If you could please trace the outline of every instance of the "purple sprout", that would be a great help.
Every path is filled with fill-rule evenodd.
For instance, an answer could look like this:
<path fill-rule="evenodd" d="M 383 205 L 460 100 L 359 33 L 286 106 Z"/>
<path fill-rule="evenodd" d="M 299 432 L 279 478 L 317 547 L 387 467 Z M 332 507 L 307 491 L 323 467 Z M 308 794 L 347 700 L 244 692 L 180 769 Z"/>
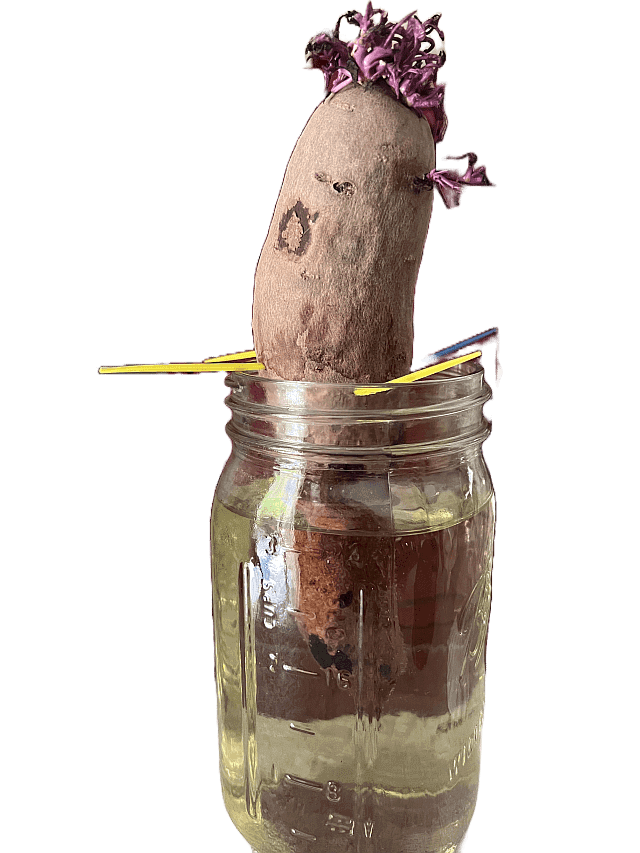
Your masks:
<path fill-rule="evenodd" d="M 456 157 L 447 157 L 447 159 L 461 159 L 468 158 L 468 166 L 466 172 L 462 175 L 452 170 L 432 170 L 421 178 L 414 178 L 414 191 L 419 192 L 423 189 L 437 189 L 447 208 L 451 208 L 459 205 L 461 194 L 464 186 L 494 186 L 489 180 L 484 165 L 476 168 L 477 156 L 472 152 Z"/>
<path fill-rule="evenodd" d="M 444 84 L 437 84 L 437 72 L 445 64 L 444 33 L 439 27 L 440 13 L 421 23 L 415 12 L 407 15 L 397 23 L 389 22 L 387 13 L 381 9 L 374 9 L 369 1 L 364 14 L 352 10 L 340 16 L 332 34 L 320 33 L 308 42 L 306 56 L 312 67 L 320 69 L 324 75 L 327 93 L 336 93 L 352 83 L 364 84 L 378 80 L 386 81 L 398 99 L 429 122 L 435 144 L 443 140 L 447 127 L 447 118 L 444 109 Z M 472 185 L 493 186 L 487 177 L 485 166 L 475 168 L 476 154 L 468 154 L 447 159 L 469 159 L 467 171 L 462 175 L 452 170 L 432 170 L 429 174 L 414 180 L 414 191 L 437 188 L 447 208 L 458 206 L 463 186 Z M 360 28 L 356 38 L 348 42 L 341 40 L 339 34 L 342 18 Z M 433 33 L 437 34 L 443 46 L 437 51 Z"/>

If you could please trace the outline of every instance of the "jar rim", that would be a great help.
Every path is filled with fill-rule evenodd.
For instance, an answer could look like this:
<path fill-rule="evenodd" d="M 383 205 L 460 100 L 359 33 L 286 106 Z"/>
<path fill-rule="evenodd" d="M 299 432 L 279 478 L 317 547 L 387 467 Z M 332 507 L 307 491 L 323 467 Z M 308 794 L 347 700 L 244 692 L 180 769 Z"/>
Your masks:
<path fill-rule="evenodd" d="M 287 447 L 295 450 L 329 448 L 335 453 L 363 452 L 367 448 L 373 452 L 406 453 L 428 448 L 433 450 L 476 445 L 488 436 L 489 425 L 483 415 L 483 405 L 492 396 L 481 365 L 467 362 L 450 369 L 447 373 L 412 383 L 380 383 L 369 386 L 384 389 L 384 393 L 360 396 L 352 392 L 363 384 L 300 382 L 263 377 L 249 371 L 229 372 L 224 383 L 232 390 L 225 401 L 233 414 L 226 430 L 232 439 L 256 447 Z"/>

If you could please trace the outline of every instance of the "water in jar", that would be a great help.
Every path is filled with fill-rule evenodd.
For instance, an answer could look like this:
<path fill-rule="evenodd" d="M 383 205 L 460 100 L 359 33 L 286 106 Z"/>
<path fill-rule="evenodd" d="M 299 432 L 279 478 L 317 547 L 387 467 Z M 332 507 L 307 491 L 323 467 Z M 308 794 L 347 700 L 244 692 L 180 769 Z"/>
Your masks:
<path fill-rule="evenodd" d="M 213 600 L 221 782 L 225 805 L 236 827 L 258 853 L 453 853 L 468 827 L 476 801 L 484 698 L 485 651 L 490 602 L 494 515 L 492 498 L 465 517 L 450 502 L 422 530 L 383 532 L 339 529 L 334 512 L 305 514 L 303 506 L 289 526 L 280 519 L 245 515 L 215 499 L 212 516 Z"/>

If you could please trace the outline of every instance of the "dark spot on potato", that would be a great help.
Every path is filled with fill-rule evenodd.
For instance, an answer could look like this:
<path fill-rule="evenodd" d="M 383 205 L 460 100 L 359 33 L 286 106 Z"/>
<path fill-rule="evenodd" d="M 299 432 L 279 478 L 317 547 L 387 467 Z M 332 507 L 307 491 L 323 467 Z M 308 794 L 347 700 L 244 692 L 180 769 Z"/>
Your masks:
<path fill-rule="evenodd" d="M 390 665 L 386 664 L 380 664 L 379 670 L 381 677 L 387 680 L 391 680 L 391 669 Z"/>
<path fill-rule="evenodd" d="M 353 600 L 353 592 L 351 590 L 339 596 L 339 600 L 338 598 L 340 608 L 344 608 L 348 607 L 352 604 Z"/>
<path fill-rule="evenodd" d="M 334 657 L 330 654 L 326 644 L 318 635 L 311 634 L 309 638 L 309 645 L 312 655 L 322 668 L 329 668 L 334 662 Z"/>
<path fill-rule="evenodd" d="M 348 181 L 338 182 L 333 183 L 333 188 L 337 193 L 342 194 L 346 196 L 352 196 L 355 191 L 355 187 L 352 183 Z"/>
<path fill-rule="evenodd" d="M 396 337 L 394 333 L 394 324 L 393 315 L 389 315 L 386 332 L 386 344 L 388 352 L 393 352 L 396 347 Z"/>
<path fill-rule="evenodd" d="M 310 238 L 310 226 L 311 222 L 308 209 L 299 200 L 293 207 L 288 209 L 282 216 L 279 227 L 278 244 L 278 249 L 284 249 L 293 254 L 302 255 L 306 249 Z"/>
<path fill-rule="evenodd" d="M 311 331 L 312 337 L 320 342 L 324 342 L 328 336 L 330 332 L 330 321 L 325 312 L 320 315 L 316 316 Z M 323 344 L 320 349 L 324 349 L 324 343 Z M 314 359 L 318 361 L 322 359 Z"/>
<path fill-rule="evenodd" d="M 413 192 L 418 194 L 423 190 L 433 190 L 433 180 L 426 175 L 421 176 L 417 176 L 412 179 L 412 186 Z"/>
<path fill-rule="evenodd" d="M 308 326 L 312 316 L 314 312 L 314 307 L 312 303 L 307 303 L 302 309 L 300 313 L 300 322 L 304 330 Z"/>
<path fill-rule="evenodd" d="M 315 173 L 315 176 L 314 174 L 315 179 L 321 182 L 327 182 L 327 183 L 331 182 L 331 178 L 327 175 L 324 173 Z"/>

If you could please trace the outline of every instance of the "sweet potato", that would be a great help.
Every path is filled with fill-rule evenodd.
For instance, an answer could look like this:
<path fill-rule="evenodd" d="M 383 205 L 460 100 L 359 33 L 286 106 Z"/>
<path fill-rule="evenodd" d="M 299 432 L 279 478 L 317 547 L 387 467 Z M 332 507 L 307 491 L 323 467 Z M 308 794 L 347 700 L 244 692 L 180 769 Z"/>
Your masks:
<path fill-rule="evenodd" d="M 313 64 L 323 70 L 330 95 L 313 112 L 291 155 L 255 276 L 253 312 L 254 345 L 268 377 L 292 380 L 369 383 L 386 381 L 408 372 L 412 361 L 414 293 L 433 204 L 433 190 L 436 183 L 448 206 L 455 205 L 462 183 L 488 183 L 483 169 L 474 170 L 475 155 L 464 178 L 435 170 L 435 145 L 443 136 L 447 124 L 442 104 L 443 87 L 435 84 L 437 70 L 444 63 L 444 51 L 434 52 L 433 31 L 442 37 L 436 16 L 423 23 L 413 14 L 396 24 L 387 23 L 386 14 L 368 5 L 365 14 L 347 13 L 347 21 L 360 25 L 360 36 L 348 44 L 339 39 L 340 19 L 332 36 L 322 33 L 309 43 L 307 52 Z"/>
<path fill-rule="evenodd" d="M 291 156 L 255 277 L 253 327 L 256 350 L 270 375 L 288 379 L 333 382 L 379 382 L 407 372 L 412 360 L 414 292 L 432 208 L 433 192 L 416 192 L 413 179 L 430 171 L 435 166 L 435 148 L 429 124 L 394 98 L 393 93 L 378 83 L 365 87 L 354 83 L 326 100 L 314 111 Z"/>

